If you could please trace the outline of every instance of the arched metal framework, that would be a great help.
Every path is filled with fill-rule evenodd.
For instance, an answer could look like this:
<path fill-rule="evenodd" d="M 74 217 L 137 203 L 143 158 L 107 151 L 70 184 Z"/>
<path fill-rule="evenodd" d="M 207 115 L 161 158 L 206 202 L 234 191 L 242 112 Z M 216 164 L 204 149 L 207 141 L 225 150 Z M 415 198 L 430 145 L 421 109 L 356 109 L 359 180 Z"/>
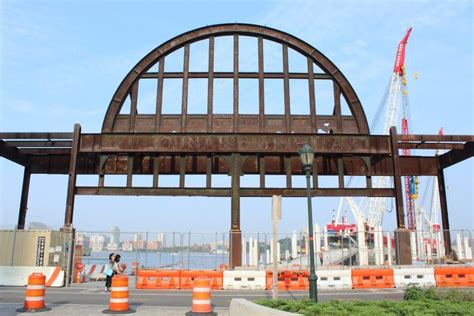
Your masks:
<path fill-rule="evenodd" d="M 25 167 L 18 223 L 18 228 L 24 228 L 25 222 L 30 178 L 32 174 L 69 174 L 64 227 L 72 228 L 75 195 L 123 195 L 218 196 L 231 198 L 230 267 L 240 266 L 241 260 L 240 197 L 257 197 L 279 195 L 290 197 L 306 197 L 305 189 L 293 186 L 293 177 L 305 175 L 297 153 L 302 144 L 311 144 L 316 154 L 313 165 L 313 196 L 382 196 L 395 198 L 398 237 L 397 254 L 398 264 L 411 264 L 409 233 L 405 228 L 401 176 L 438 176 L 445 246 L 447 254 L 451 254 L 451 246 L 443 170 L 474 155 L 474 136 L 452 135 L 398 135 L 394 126 L 388 136 L 370 135 L 366 118 L 358 97 L 344 76 L 331 61 L 310 45 L 292 35 L 263 26 L 244 24 L 222 24 L 196 29 L 169 40 L 144 57 L 126 76 L 113 96 L 107 111 L 100 134 L 82 133 L 80 125 L 76 123 L 73 133 L 0 133 L 0 155 Z M 188 114 L 189 79 L 207 78 L 207 112 L 199 114 Z M 241 36 L 257 37 L 257 50 L 258 70 L 254 72 L 239 72 L 239 40 Z M 227 73 L 214 70 L 214 40 L 221 36 L 231 36 L 233 40 L 232 58 L 233 70 Z M 258 112 L 254 114 L 242 114 L 239 110 L 239 82 L 246 79 L 258 80 Z M 163 114 L 163 94 L 167 79 L 182 79 L 180 114 Z M 216 78 L 232 80 L 232 112 L 227 114 L 215 113 L 214 91 Z M 293 114 L 291 103 L 291 80 L 307 80 L 309 114 Z M 266 109 L 271 105 L 265 97 L 265 80 L 282 80 L 284 111 L 280 114 L 269 114 Z M 190 72 L 189 67 L 191 44 L 208 39 L 208 72 Z M 138 111 L 140 80 L 157 80 L 153 113 L 144 114 Z M 264 40 L 280 43 L 282 51 L 282 72 L 269 72 L 264 69 Z M 331 114 L 318 114 L 319 101 L 315 96 L 315 84 L 319 79 L 332 82 Z M 179 48 L 183 48 L 183 72 L 166 72 L 165 64 L 168 57 Z M 288 55 L 289 49 L 295 50 L 306 59 L 307 72 L 290 72 Z M 451 150 L 440 156 L 399 156 L 399 149 L 444 149 Z M 372 176 L 393 176 L 393 188 L 372 188 Z M 366 180 L 365 188 L 346 188 L 344 176 L 363 176 Z M 97 186 L 76 186 L 77 175 L 98 175 Z M 251 188 L 241 186 L 240 179 L 243 174 L 259 175 L 259 186 Z M 105 176 L 126 175 L 126 185 L 121 187 L 106 185 Z M 199 188 L 187 186 L 186 175 L 205 175 L 205 183 Z M 179 185 L 175 187 L 164 187 L 159 180 L 161 175 L 174 175 L 179 177 Z M 212 179 L 216 175 L 227 175 L 231 177 L 230 187 L 216 187 Z M 285 176 L 286 184 L 277 188 L 268 186 L 269 175 Z M 334 176 L 337 180 L 337 187 L 325 188 L 317 180 L 322 176 Z M 146 186 L 134 186 L 133 175 L 149 175 L 150 183 Z M 130 101 L 130 112 L 120 114 L 127 97 Z M 347 103 L 350 115 L 343 115 L 342 100 Z"/>
<path fill-rule="evenodd" d="M 360 102 L 354 90 L 345 77 L 331 61 L 311 45 L 291 35 L 272 28 L 247 24 L 222 24 L 197 29 L 178 36 L 164 43 L 145 56 L 126 76 L 116 91 L 109 105 L 104 121 L 102 131 L 106 133 L 115 132 L 168 132 L 172 131 L 185 132 L 283 132 L 306 133 L 313 134 L 320 130 L 328 132 L 351 134 L 368 134 L 369 130 L 366 118 Z M 208 100 L 207 115 L 191 115 L 187 114 L 188 94 L 188 81 L 192 78 L 204 78 L 208 80 Z M 250 78 L 258 79 L 259 91 L 259 115 L 239 115 L 239 81 Z M 165 78 L 179 78 L 183 80 L 181 115 L 165 115 L 161 114 L 163 98 L 163 87 Z M 233 113 L 229 115 L 213 115 L 214 79 L 225 78 L 233 80 Z M 264 80 L 282 79 L 284 83 L 284 115 L 265 115 Z M 158 78 L 155 115 L 141 115 L 137 113 L 137 99 L 140 80 L 145 80 L 151 78 Z M 254 52 L 258 59 L 258 72 L 239 72 L 239 36 L 250 36 L 258 39 L 258 49 Z M 222 36 L 233 36 L 233 48 L 228 57 L 233 59 L 233 72 L 214 72 L 214 39 Z M 291 115 L 290 84 L 291 79 L 308 81 L 309 115 Z M 328 80 L 333 83 L 334 109 L 333 115 L 317 115 L 317 101 L 315 97 L 315 80 Z M 209 40 L 208 63 L 208 72 L 189 72 L 190 48 L 191 44 L 202 40 Z M 270 40 L 281 44 L 283 72 L 266 72 L 264 68 L 264 40 Z M 184 48 L 183 72 L 165 72 L 166 57 L 180 48 Z M 298 51 L 307 61 L 307 72 L 290 73 L 288 55 L 289 48 Z M 131 115 L 119 115 L 120 111 L 127 97 L 131 98 Z M 352 115 L 341 115 L 341 95 L 346 101 Z M 313 64 L 324 72 L 315 74 Z M 150 72 L 151 68 L 158 64 L 158 72 Z"/>

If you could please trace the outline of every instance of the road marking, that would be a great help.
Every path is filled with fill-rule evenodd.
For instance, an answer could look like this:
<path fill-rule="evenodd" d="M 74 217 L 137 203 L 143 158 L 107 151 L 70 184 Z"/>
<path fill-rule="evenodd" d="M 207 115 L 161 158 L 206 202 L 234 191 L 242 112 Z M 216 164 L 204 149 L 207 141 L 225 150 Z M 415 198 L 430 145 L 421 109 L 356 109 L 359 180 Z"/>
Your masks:
<path fill-rule="evenodd" d="M 334 292 L 318 293 L 318 296 L 335 296 L 340 295 L 344 296 L 348 295 L 359 296 L 385 295 L 394 294 L 400 294 L 405 292 L 398 289 L 390 292 Z M 225 294 L 216 292 L 212 292 L 212 297 L 233 297 L 237 296 L 242 297 L 264 297 L 271 296 L 271 292 L 265 293 L 258 293 L 254 294 L 248 293 L 241 293 Z M 190 296 L 193 294 L 191 292 L 183 293 L 184 292 L 168 293 L 159 292 L 149 293 L 145 293 L 129 292 L 130 297 L 131 296 Z M 95 295 L 99 294 L 106 295 L 110 295 L 110 293 L 102 292 L 66 292 L 68 291 L 57 292 L 47 291 L 48 295 L 52 294 L 73 295 Z M 308 296 L 308 292 L 281 293 L 280 291 L 278 294 L 283 297 L 304 296 Z M 7 293 L 24 293 L 24 291 L 4 291 L 0 290 L 0 292 Z"/>

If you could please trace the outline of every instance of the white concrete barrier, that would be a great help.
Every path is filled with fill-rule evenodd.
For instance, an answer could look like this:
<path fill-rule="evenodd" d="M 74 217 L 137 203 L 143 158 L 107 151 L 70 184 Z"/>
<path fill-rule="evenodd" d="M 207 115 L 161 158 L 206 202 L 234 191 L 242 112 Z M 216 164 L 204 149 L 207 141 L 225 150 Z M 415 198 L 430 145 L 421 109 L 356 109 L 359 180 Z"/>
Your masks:
<path fill-rule="evenodd" d="M 26 286 L 28 281 L 28 276 L 35 272 L 39 273 L 43 273 L 46 277 L 46 286 L 57 287 L 62 287 L 64 284 L 64 271 L 61 270 L 60 267 L 51 267 L 9 266 L 0 266 L 0 285 L 5 286 Z"/>
<path fill-rule="evenodd" d="M 336 290 L 343 289 L 352 289 L 352 279 L 350 270 L 317 270 L 316 273 L 318 280 L 317 281 L 318 289 L 324 289 L 328 290 L 332 289 Z"/>
<path fill-rule="evenodd" d="M 229 290 L 239 290 L 243 289 L 256 290 L 261 290 L 265 289 L 266 285 L 266 271 L 229 271 L 225 270 L 223 274 L 223 288 Z"/>
<path fill-rule="evenodd" d="M 423 287 L 436 286 L 436 283 L 434 275 L 434 268 L 406 268 L 404 269 L 393 269 L 394 275 L 395 287 L 400 288 L 406 287 L 410 284 Z"/>
<path fill-rule="evenodd" d="M 292 313 L 278 310 L 256 304 L 245 299 L 237 298 L 233 298 L 231 302 L 229 310 L 229 315 L 232 316 L 250 315 L 255 316 L 301 316 L 301 314 Z"/>

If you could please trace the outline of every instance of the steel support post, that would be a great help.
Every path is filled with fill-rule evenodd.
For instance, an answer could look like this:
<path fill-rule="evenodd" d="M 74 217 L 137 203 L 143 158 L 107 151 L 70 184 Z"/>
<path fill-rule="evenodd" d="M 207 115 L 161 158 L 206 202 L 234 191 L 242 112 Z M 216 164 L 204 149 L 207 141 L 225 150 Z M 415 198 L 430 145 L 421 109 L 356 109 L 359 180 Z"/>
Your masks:
<path fill-rule="evenodd" d="M 24 229 L 25 225 L 27 209 L 28 199 L 29 193 L 29 189 L 31 174 L 29 166 L 25 166 L 24 171 L 22 188 L 20 204 L 18 221 L 17 228 L 18 229 Z"/>
<path fill-rule="evenodd" d="M 395 230 L 396 252 L 397 263 L 400 265 L 407 265 L 412 264 L 410 237 L 410 232 L 405 226 L 403 202 L 402 185 L 401 181 L 400 162 L 400 158 L 398 153 L 397 128 L 393 126 L 390 129 L 390 143 L 392 158 L 393 177 L 395 196 L 395 200 L 397 220 L 397 229 Z"/>
<path fill-rule="evenodd" d="M 232 154 L 231 159 L 231 216 L 230 245 L 230 250 L 229 254 L 230 256 L 229 265 L 231 269 L 241 265 L 242 241 L 242 236 L 240 228 L 240 177 L 241 173 L 240 154 Z"/>
<path fill-rule="evenodd" d="M 68 176 L 68 184 L 66 205 L 64 227 L 71 227 L 73 220 L 74 205 L 76 185 L 77 171 L 77 158 L 79 151 L 81 128 L 80 124 L 74 124 L 74 130 L 72 144 L 70 159 L 69 169 Z"/>
<path fill-rule="evenodd" d="M 452 252 L 450 232 L 448 212 L 446 195 L 444 175 L 444 170 L 440 168 L 438 176 L 438 186 L 440 202 L 442 225 L 444 241 L 445 252 L 448 257 L 452 257 Z"/>

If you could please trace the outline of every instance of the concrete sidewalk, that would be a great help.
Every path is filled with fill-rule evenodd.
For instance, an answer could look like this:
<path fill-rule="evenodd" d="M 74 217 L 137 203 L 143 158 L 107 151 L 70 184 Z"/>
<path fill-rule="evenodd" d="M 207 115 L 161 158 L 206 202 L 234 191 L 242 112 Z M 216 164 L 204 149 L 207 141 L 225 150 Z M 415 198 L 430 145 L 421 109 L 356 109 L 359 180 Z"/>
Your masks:
<path fill-rule="evenodd" d="M 52 311 L 34 313 L 34 315 L 60 316 L 69 315 L 91 316 L 100 315 L 106 315 L 101 312 L 109 307 L 105 305 L 95 305 L 73 304 L 67 304 L 47 304 L 48 307 L 52 308 Z M 135 305 L 131 305 L 130 308 L 136 310 L 136 312 L 128 315 L 158 316 L 183 316 L 190 312 L 190 308 L 168 306 L 170 307 L 145 306 Z M 23 306 L 21 304 L 0 303 L 0 316 L 25 315 L 29 315 L 32 313 L 18 313 L 15 311 Z M 224 316 L 230 315 L 228 309 L 216 308 L 214 310 L 215 315 Z M 115 316 L 119 314 L 111 314 Z"/>

